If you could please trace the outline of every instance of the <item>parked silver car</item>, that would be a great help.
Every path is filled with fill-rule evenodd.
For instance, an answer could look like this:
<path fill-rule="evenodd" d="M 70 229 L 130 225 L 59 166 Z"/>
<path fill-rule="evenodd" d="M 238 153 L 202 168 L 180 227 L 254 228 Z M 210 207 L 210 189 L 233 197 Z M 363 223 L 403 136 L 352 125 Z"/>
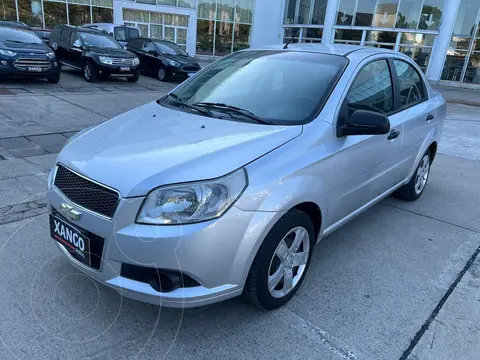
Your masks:
<path fill-rule="evenodd" d="M 442 131 L 446 108 L 444 99 L 431 88 L 417 65 L 403 54 L 381 49 L 334 45 L 299 44 L 290 46 L 240 51 L 215 62 L 157 101 L 142 106 L 74 136 L 62 150 L 49 178 L 50 227 L 52 236 L 73 265 L 93 278 L 120 291 L 127 297 L 164 306 L 191 307 L 209 304 L 242 294 L 260 308 L 271 309 L 284 305 L 298 289 L 309 267 L 315 243 L 392 192 L 406 200 L 415 200 L 423 194 Z"/>

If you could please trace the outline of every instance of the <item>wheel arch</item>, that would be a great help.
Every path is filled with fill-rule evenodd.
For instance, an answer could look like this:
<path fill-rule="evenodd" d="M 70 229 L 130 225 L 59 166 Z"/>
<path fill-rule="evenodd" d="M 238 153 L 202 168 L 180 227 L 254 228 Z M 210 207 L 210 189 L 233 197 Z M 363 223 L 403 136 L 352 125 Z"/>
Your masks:
<path fill-rule="evenodd" d="M 436 141 L 433 141 L 430 145 L 428 149 L 430 151 L 431 157 L 431 158 L 432 163 L 436 155 L 437 151 L 437 149 L 438 145 Z"/>
<path fill-rule="evenodd" d="M 322 225 L 322 212 L 320 207 L 314 202 L 309 201 L 300 203 L 289 210 L 296 209 L 302 211 L 308 215 L 314 227 L 316 241 L 318 241 L 319 237 L 321 233 Z"/>

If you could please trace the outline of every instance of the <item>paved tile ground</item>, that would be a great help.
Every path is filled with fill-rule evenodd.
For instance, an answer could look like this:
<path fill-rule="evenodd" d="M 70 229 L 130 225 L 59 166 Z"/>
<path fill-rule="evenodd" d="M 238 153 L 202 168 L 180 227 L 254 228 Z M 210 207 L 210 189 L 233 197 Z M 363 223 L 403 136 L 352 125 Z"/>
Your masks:
<path fill-rule="evenodd" d="M 74 132 L 159 97 L 177 84 L 156 84 L 156 80 L 142 77 L 137 87 L 129 89 L 119 80 L 95 84 L 86 84 L 74 74 L 65 74 L 59 86 L 39 83 L 2 84 L 0 88 L 17 95 L 0 94 L 0 154 L 8 159 L 0 161 L 0 320 L 0 359 L 217 359 L 291 359 L 378 360 L 401 359 L 419 360 L 476 359 L 479 349 L 480 260 L 472 258 L 480 245 L 480 229 L 478 218 L 480 163 L 480 109 L 456 103 L 449 105 L 444 138 L 433 166 L 427 189 L 420 200 L 411 204 L 389 197 L 325 239 L 316 247 L 310 272 L 296 297 L 284 308 L 270 312 L 259 312 L 237 299 L 197 309 L 179 310 L 161 308 L 125 299 L 114 291 L 95 283 L 70 266 L 49 238 L 44 195 L 47 173 L 55 160 L 55 150 Z M 43 155 L 29 155 L 26 149 L 40 149 Z M 415 335 L 427 324 L 429 328 L 416 339 Z M 405 353 L 413 341 L 412 353 Z"/>

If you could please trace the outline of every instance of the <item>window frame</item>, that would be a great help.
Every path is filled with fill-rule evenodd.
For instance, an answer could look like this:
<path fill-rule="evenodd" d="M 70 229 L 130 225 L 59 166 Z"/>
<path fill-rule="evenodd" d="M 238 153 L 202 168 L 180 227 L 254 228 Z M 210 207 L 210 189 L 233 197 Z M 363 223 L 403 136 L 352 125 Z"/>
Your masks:
<path fill-rule="evenodd" d="M 396 113 L 397 108 L 396 100 L 398 96 L 396 91 L 397 79 L 394 79 L 392 68 L 393 63 L 390 64 L 389 57 L 385 56 L 383 57 L 379 57 L 365 63 L 356 73 L 348 89 L 345 93 L 342 103 L 342 107 L 345 106 L 344 103 L 348 105 L 348 95 L 353 85 L 364 68 L 374 62 L 379 61 L 386 61 L 388 70 L 389 70 L 391 82 L 392 90 L 392 111 L 385 113 L 378 112 L 388 117 Z M 349 120 L 347 116 L 347 123 Z"/>
<path fill-rule="evenodd" d="M 414 65 L 410 62 L 408 60 L 397 57 L 390 57 L 389 59 L 390 67 L 393 72 L 392 76 L 394 76 L 396 85 L 394 101 L 395 113 L 405 110 L 429 100 L 428 90 L 422 75 Z M 401 105 L 401 98 L 400 94 L 401 92 L 399 76 L 398 77 L 397 71 L 395 67 L 394 60 L 403 62 L 412 67 L 419 77 L 420 81 L 421 81 L 422 99 L 405 105 Z"/>

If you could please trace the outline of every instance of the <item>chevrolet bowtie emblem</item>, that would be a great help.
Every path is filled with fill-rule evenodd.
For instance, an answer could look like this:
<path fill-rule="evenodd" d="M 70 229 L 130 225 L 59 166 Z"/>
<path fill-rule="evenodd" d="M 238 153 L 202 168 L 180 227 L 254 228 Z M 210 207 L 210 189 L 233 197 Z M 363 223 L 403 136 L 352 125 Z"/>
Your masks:
<path fill-rule="evenodd" d="M 81 218 L 82 214 L 79 210 L 75 209 L 74 207 L 69 205 L 65 203 L 61 203 L 60 212 L 61 213 L 72 220 L 78 220 Z"/>

